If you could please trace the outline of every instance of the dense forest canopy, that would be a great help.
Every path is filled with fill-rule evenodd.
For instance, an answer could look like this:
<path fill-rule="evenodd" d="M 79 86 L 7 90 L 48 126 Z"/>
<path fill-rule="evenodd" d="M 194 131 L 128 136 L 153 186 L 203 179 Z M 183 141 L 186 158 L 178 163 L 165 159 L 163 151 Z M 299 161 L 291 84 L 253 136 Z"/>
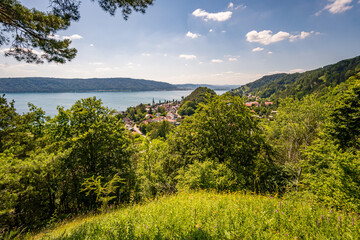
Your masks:
<path fill-rule="evenodd" d="M 360 56 L 354 58 L 341 61 L 335 64 L 330 65 L 314 70 L 302 73 L 286 74 L 277 74 L 264 77 L 258 80 L 233 90 L 231 94 L 238 94 L 244 96 L 252 95 L 261 97 L 262 98 L 269 98 L 274 99 L 294 96 L 301 98 L 314 92 L 319 92 L 317 93 L 326 92 L 330 86 L 330 88 L 334 87 L 341 83 L 346 81 L 349 77 L 360 70 Z"/>

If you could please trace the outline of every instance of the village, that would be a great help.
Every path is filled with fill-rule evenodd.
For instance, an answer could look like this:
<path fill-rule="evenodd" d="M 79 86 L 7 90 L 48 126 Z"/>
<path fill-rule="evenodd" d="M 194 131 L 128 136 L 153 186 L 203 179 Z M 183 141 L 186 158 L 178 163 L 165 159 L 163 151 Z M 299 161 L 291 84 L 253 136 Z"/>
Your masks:
<path fill-rule="evenodd" d="M 180 125 L 180 119 L 183 119 L 177 112 L 182 102 L 175 100 L 172 101 L 166 101 L 163 103 L 160 102 L 155 104 L 154 100 L 152 104 L 144 105 L 140 104 L 145 107 L 141 107 L 137 106 L 138 110 L 137 115 L 141 115 L 140 119 L 132 116 L 129 112 L 130 112 L 129 108 L 124 112 L 120 112 L 121 115 L 124 116 L 122 119 L 127 129 L 133 132 L 136 132 L 142 135 L 145 133 L 141 132 L 137 125 L 144 124 L 146 125 L 152 123 L 158 123 L 164 121 L 168 122 L 176 126 Z"/>
<path fill-rule="evenodd" d="M 126 111 L 118 112 L 122 119 L 126 127 L 129 131 L 143 135 L 146 134 L 138 127 L 154 123 L 159 123 L 165 121 L 175 126 L 179 126 L 182 120 L 186 116 L 182 116 L 178 113 L 178 109 L 180 108 L 182 101 L 175 100 L 171 101 L 167 101 L 156 103 L 153 100 L 152 104 L 141 104 L 135 107 L 129 107 Z M 274 103 L 270 101 L 261 101 L 261 99 L 255 96 L 248 96 L 249 101 L 245 102 L 245 106 L 249 107 L 256 117 L 261 118 L 265 118 L 270 120 L 274 118 L 278 111 L 273 110 Z"/>

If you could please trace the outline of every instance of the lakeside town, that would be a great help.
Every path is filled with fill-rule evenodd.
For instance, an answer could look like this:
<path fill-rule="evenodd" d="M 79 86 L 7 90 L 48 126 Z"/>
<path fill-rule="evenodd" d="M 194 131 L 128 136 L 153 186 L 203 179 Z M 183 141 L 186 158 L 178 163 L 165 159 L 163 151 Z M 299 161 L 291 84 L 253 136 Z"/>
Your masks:
<path fill-rule="evenodd" d="M 173 126 L 179 126 L 184 118 L 193 114 L 188 114 L 183 111 L 178 112 L 180 108 L 185 105 L 186 100 L 187 99 L 183 97 L 181 101 L 177 100 L 171 100 L 173 101 L 166 100 L 162 102 L 157 103 L 153 100 L 151 104 L 141 104 L 135 107 L 130 107 L 125 111 L 118 112 L 123 121 L 126 128 L 130 131 L 145 136 L 146 132 L 144 126 L 155 123 L 160 123 L 165 121 Z M 245 102 L 245 106 L 249 107 L 254 114 L 253 116 L 260 118 L 265 118 L 271 121 L 277 113 L 275 103 L 271 101 L 266 101 L 256 96 L 248 95 L 247 97 L 248 101 Z M 195 106 L 194 112 L 196 108 Z M 192 92 L 195 93 L 196 91 Z"/>

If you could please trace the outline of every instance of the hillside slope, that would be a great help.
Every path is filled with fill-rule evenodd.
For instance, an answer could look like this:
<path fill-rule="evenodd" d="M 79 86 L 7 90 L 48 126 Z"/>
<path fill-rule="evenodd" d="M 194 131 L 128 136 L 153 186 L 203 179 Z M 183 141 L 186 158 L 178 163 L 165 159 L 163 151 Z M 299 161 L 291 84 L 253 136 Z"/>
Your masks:
<path fill-rule="evenodd" d="M 316 92 L 320 93 L 326 91 L 328 87 L 333 87 L 343 82 L 356 72 L 360 70 L 360 56 L 354 58 L 341 61 L 335 64 L 330 65 L 314 70 L 302 73 L 286 74 L 277 74 L 263 77 L 260 79 L 233 90 L 231 93 L 235 95 L 241 95 L 246 96 L 250 94 L 264 98 L 283 98 L 289 96 L 294 96 L 301 98 L 306 95 Z"/>
<path fill-rule="evenodd" d="M 34 77 L 32 78 L 0 78 L 0 93 L 21 92 L 78 92 L 101 91 L 151 91 L 174 90 L 179 88 L 168 83 L 148 80 L 125 78 L 102 78 L 80 79 L 43 78 L 38 78 Z"/>
<path fill-rule="evenodd" d="M 294 200 L 283 200 L 272 197 L 239 193 L 223 194 L 203 191 L 192 193 L 183 193 L 154 200 L 142 205 L 137 205 L 125 208 L 101 215 L 84 217 L 63 223 L 51 230 L 47 230 L 35 236 L 34 239 L 345 239 L 358 239 L 360 235 L 358 217 L 353 214 L 348 214 L 344 212 L 336 212 L 322 206 L 318 206 L 306 201 Z"/>

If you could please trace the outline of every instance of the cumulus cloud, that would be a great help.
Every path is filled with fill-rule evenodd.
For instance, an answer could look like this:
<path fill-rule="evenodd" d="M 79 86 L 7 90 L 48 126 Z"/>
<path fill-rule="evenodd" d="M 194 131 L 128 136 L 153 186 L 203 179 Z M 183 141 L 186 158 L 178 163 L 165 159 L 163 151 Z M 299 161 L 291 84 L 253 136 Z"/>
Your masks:
<path fill-rule="evenodd" d="M 80 35 L 76 34 L 69 36 L 64 36 L 62 37 L 63 39 L 76 40 L 84 38 Z"/>
<path fill-rule="evenodd" d="M 233 9 L 234 7 L 234 5 L 231 1 L 228 6 L 228 9 Z"/>
<path fill-rule="evenodd" d="M 322 10 L 319 11 L 314 15 L 319 16 L 322 12 L 322 11 L 326 10 L 333 14 L 337 14 L 342 13 L 346 11 L 351 9 L 353 6 L 349 4 L 351 4 L 353 0 L 327 0 L 332 3 L 330 3 L 325 6 Z M 360 4 L 360 1 L 359 2 Z"/>
<path fill-rule="evenodd" d="M 231 57 L 227 59 L 230 61 L 238 61 L 238 59 L 234 57 Z"/>
<path fill-rule="evenodd" d="M 182 54 L 178 56 L 180 57 L 178 58 L 189 60 L 193 60 L 197 58 L 195 55 Z"/>
<path fill-rule="evenodd" d="M 204 10 L 200 9 L 196 9 L 192 14 L 193 16 L 202 18 L 204 21 L 208 21 L 210 20 L 219 22 L 223 22 L 229 20 L 232 16 L 232 12 L 230 11 L 214 13 L 209 13 Z"/>
<path fill-rule="evenodd" d="M 271 30 L 266 30 L 259 32 L 258 32 L 254 30 L 250 32 L 249 31 L 246 35 L 248 43 L 249 42 L 255 42 L 260 43 L 264 45 L 269 45 L 269 44 L 277 42 L 282 41 L 290 37 L 290 34 L 286 32 L 280 31 L 277 33 L 273 35 Z"/>
<path fill-rule="evenodd" d="M 186 35 L 186 37 L 190 38 L 195 39 L 201 36 L 200 34 L 193 33 L 189 31 Z"/>
<path fill-rule="evenodd" d="M 91 44 L 88 46 L 93 47 L 94 47 L 94 44 Z"/>
<path fill-rule="evenodd" d="M 212 59 L 211 62 L 214 63 L 223 63 L 223 60 L 219 59 Z"/>
<path fill-rule="evenodd" d="M 269 55 L 273 54 L 273 52 L 269 51 L 268 53 Z"/>
<path fill-rule="evenodd" d="M 308 32 L 302 31 L 300 34 L 296 35 L 292 35 L 287 32 L 281 31 L 277 32 L 279 33 L 273 34 L 271 30 L 264 30 L 260 32 L 254 30 L 252 31 L 247 33 L 246 36 L 248 42 L 256 42 L 265 45 L 267 45 L 278 42 L 288 39 L 292 42 L 298 39 L 304 39 L 315 33 L 314 31 Z"/>
<path fill-rule="evenodd" d="M 150 57 L 152 55 L 149 53 L 142 53 L 141 55 L 145 57 Z"/>
<path fill-rule="evenodd" d="M 264 50 L 264 48 L 258 47 L 253 49 L 252 48 L 252 52 L 259 52 Z"/>
<path fill-rule="evenodd" d="M 212 29 L 209 30 L 210 34 L 211 33 L 215 31 Z"/>
<path fill-rule="evenodd" d="M 291 35 L 289 38 L 290 42 L 292 42 L 298 39 L 304 39 L 310 36 L 315 33 L 314 31 L 308 32 L 302 31 L 300 34 L 296 35 Z"/>
<path fill-rule="evenodd" d="M 84 38 L 81 35 L 77 34 L 76 34 L 69 36 L 63 36 L 61 37 L 60 35 L 54 34 L 56 35 L 49 35 L 47 36 L 51 39 L 60 40 L 62 39 L 63 40 L 67 39 L 72 40 L 76 40 Z"/>

